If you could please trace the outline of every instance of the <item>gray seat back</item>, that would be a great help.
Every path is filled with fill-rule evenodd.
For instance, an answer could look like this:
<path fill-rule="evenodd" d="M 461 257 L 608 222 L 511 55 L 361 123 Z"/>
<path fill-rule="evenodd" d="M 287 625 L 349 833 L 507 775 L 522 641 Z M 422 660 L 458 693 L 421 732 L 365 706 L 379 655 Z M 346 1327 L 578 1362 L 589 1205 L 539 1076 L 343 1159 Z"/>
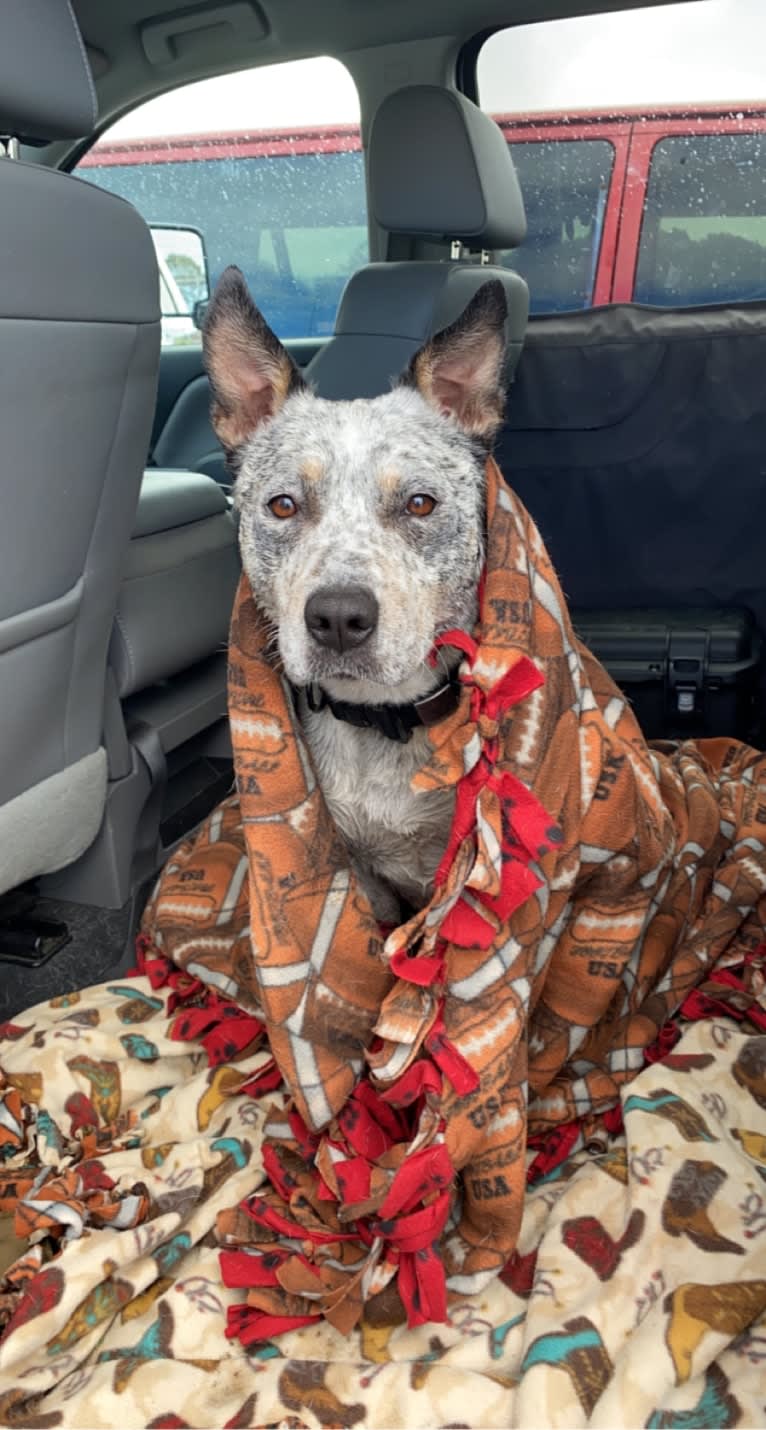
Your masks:
<path fill-rule="evenodd" d="M 160 337 L 158 278 L 153 244 L 147 226 L 127 203 L 83 181 L 8 157 L 0 157 L 0 402 L 2 521 L 0 525 L 0 892 L 31 877 L 63 866 L 78 856 L 96 835 L 103 811 L 107 772 L 102 737 L 106 653 L 148 445 L 156 387 Z M 26 0 L 5 10 L 0 57 L 0 133 L 37 141 L 79 134 L 96 122 L 93 87 L 80 37 L 65 0 Z"/>
<path fill-rule="evenodd" d="M 512 382 L 527 325 L 529 297 L 525 282 L 514 271 L 487 263 L 492 249 L 513 249 L 523 241 L 526 231 L 523 201 L 509 149 L 498 125 L 462 95 L 435 86 L 405 87 L 386 98 L 373 119 L 369 144 L 369 188 L 372 217 L 388 237 L 390 262 L 367 265 L 349 279 L 340 304 L 334 336 L 309 365 L 308 375 L 321 396 L 331 398 L 368 397 L 386 391 L 424 341 L 456 319 L 481 285 L 493 277 L 502 281 L 507 297 L 508 383 Z"/>

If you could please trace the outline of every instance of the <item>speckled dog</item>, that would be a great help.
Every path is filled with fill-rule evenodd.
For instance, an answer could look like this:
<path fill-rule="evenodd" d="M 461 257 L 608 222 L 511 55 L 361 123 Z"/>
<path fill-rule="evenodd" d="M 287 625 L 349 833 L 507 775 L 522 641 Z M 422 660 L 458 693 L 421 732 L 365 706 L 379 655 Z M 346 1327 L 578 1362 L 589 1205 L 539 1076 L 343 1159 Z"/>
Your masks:
<path fill-rule="evenodd" d="M 204 333 L 205 359 L 213 394 L 212 421 L 234 474 L 243 563 L 256 601 L 274 629 L 275 643 L 285 674 L 298 693 L 300 711 L 325 798 L 379 919 L 399 922 L 404 906 L 419 907 L 430 897 L 435 872 L 446 844 L 453 807 L 453 792 L 412 793 L 409 779 L 425 757 L 427 714 L 450 696 L 450 656 L 435 671 L 427 660 L 437 634 L 454 627 L 471 630 L 477 618 L 477 585 L 484 555 L 484 458 L 503 416 L 506 301 L 499 281 L 484 284 L 458 321 L 423 346 L 390 393 L 374 399 L 331 402 L 316 397 L 253 303 L 239 269 L 224 272 L 210 306 Z"/>

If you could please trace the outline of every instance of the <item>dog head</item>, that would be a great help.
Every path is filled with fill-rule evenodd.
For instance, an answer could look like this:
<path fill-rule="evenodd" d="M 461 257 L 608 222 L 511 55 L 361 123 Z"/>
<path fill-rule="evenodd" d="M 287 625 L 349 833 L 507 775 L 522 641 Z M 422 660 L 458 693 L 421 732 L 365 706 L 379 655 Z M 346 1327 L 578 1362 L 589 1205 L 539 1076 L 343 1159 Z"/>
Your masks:
<path fill-rule="evenodd" d="M 384 702 L 417 698 L 433 685 L 433 673 L 425 662 L 436 635 L 453 627 L 471 630 L 477 616 L 477 586 L 484 555 L 484 469 L 487 451 L 502 419 L 506 300 L 499 281 L 484 284 L 457 322 L 423 345 L 391 392 L 374 399 L 330 402 L 316 397 L 253 303 L 240 272 L 231 267 L 223 274 L 209 308 L 204 331 L 205 360 L 213 394 L 212 421 L 234 473 L 242 559 L 256 602 L 273 627 L 285 673 L 296 686 L 318 682 L 338 699 Z"/>

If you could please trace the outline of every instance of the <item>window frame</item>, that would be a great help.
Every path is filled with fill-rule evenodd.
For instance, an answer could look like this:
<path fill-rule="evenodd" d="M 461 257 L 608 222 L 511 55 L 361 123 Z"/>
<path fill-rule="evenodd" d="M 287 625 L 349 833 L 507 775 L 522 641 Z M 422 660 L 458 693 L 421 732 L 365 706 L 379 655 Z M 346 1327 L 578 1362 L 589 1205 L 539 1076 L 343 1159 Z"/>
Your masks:
<path fill-rule="evenodd" d="M 461 47 L 456 58 L 454 79 L 456 88 L 478 107 L 481 107 L 478 90 L 478 62 L 480 53 L 485 43 L 496 34 L 516 27 L 512 25 L 496 25 L 484 29 L 472 35 Z"/>

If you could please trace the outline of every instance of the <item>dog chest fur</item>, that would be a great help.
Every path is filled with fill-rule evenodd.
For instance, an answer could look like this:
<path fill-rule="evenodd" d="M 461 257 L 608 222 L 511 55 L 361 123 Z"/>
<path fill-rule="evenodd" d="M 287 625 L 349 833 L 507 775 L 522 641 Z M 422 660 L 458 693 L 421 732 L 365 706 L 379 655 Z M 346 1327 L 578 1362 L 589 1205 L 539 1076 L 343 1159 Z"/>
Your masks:
<path fill-rule="evenodd" d="M 414 791 L 409 787 L 413 776 L 429 755 L 425 731 L 415 731 L 410 741 L 404 744 L 391 741 L 377 731 L 360 729 L 336 720 L 329 710 L 313 714 L 306 711 L 302 722 L 327 806 L 349 849 L 351 860 L 379 920 L 398 922 L 402 915 L 398 894 L 415 908 L 423 906 L 432 894 L 434 876 L 446 846 L 454 807 L 454 790 Z"/>

